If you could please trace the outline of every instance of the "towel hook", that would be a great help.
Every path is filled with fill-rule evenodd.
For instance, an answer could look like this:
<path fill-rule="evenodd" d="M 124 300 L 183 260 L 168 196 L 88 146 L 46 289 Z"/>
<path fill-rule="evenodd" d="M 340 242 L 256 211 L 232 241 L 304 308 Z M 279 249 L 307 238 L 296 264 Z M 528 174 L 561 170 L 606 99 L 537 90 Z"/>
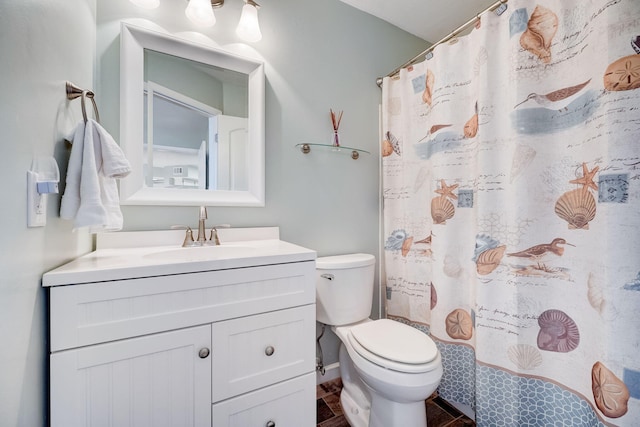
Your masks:
<path fill-rule="evenodd" d="M 95 99 L 95 95 L 92 91 L 84 90 L 70 82 L 66 81 L 66 89 L 67 99 L 73 100 L 79 97 L 81 98 L 81 105 L 83 117 L 85 124 L 87 121 L 87 116 L 85 102 L 85 96 L 91 100 L 93 107 L 96 122 L 100 123 L 99 113 Z"/>

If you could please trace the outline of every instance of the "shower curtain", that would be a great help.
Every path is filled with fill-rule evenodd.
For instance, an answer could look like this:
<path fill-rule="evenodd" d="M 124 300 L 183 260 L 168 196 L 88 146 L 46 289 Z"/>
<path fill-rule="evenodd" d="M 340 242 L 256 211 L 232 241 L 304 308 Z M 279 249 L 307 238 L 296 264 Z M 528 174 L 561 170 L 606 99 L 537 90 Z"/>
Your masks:
<path fill-rule="evenodd" d="M 382 147 L 384 215 L 384 244 L 387 316 L 420 328 L 435 340 L 443 356 L 444 374 L 438 393 L 446 400 L 473 408 L 478 426 L 640 426 L 640 0 L 509 0 L 506 11 L 485 13 L 470 34 L 436 47 L 428 58 L 383 81 Z"/>

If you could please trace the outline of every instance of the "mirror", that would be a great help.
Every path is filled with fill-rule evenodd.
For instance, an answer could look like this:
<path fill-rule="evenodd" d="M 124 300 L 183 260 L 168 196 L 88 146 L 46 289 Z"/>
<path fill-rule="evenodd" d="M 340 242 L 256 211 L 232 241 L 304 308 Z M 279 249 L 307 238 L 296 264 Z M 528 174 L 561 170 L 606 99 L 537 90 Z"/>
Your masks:
<path fill-rule="evenodd" d="M 132 165 L 132 173 L 120 182 L 121 204 L 148 205 L 264 206 L 264 65 L 259 61 L 159 32 L 123 23 L 121 27 L 121 101 L 120 133 L 122 149 Z"/>

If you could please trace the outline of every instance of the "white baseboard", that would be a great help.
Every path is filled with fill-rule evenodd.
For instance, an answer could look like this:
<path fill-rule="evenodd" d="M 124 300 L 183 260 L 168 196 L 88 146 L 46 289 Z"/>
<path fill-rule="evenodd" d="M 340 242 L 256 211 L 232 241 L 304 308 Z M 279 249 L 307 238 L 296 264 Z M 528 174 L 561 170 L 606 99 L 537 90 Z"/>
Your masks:
<path fill-rule="evenodd" d="M 339 362 L 337 362 L 332 364 L 325 366 L 325 374 L 323 375 L 316 371 L 317 384 L 321 384 L 332 380 L 340 377 Z"/>

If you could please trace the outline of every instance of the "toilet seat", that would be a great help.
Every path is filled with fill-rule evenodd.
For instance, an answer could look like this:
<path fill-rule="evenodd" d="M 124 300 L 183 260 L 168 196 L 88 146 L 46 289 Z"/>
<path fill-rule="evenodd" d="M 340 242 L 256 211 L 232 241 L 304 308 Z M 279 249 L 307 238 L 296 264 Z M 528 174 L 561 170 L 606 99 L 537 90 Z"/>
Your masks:
<path fill-rule="evenodd" d="M 434 342 L 426 335 L 413 327 L 388 319 L 381 319 L 356 325 L 349 329 L 348 336 L 349 343 L 358 354 L 367 360 L 380 366 L 396 371 L 408 373 L 419 373 L 431 371 L 437 366 L 430 362 L 437 358 L 438 350 Z"/>

